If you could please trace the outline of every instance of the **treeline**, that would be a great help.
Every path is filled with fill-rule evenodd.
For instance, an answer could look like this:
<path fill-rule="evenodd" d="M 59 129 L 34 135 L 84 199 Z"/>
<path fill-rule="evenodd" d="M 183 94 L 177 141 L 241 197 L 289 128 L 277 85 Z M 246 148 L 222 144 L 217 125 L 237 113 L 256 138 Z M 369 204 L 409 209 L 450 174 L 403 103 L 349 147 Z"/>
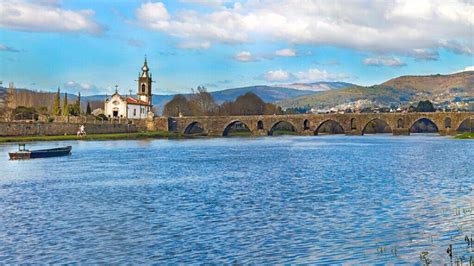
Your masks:
<path fill-rule="evenodd" d="M 215 102 L 211 94 L 207 91 L 205 87 L 198 87 L 189 98 L 182 95 L 177 95 L 164 106 L 163 113 L 164 116 L 214 116 L 237 115 L 263 115 L 282 114 L 282 108 L 270 103 L 266 103 L 259 97 L 253 93 L 249 92 L 240 96 L 234 101 L 225 101 L 220 105 Z"/>
<path fill-rule="evenodd" d="M 5 113 L 7 108 L 15 114 L 14 110 L 18 110 L 18 112 L 28 109 L 28 113 L 34 112 L 35 113 L 45 115 L 57 115 L 57 112 L 52 110 L 54 103 L 57 98 L 57 93 L 37 91 L 32 91 L 24 89 L 8 88 L 4 88 L 0 87 L 0 115 Z M 98 108 L 103 108 L 104 104 L 103 101 L 80 101 L 80 95 L 73 95 L 64 93 L 59 95 L 60 103 L 61 115 L 63 115 L 64 106 L 66 101 L 69 106 L 64 114 L 75 115 L 82 113 L 87 113 L 87 108 L 94 110 Z M 6 104 L 2 104 L 2 102 L 8 102 L 8 107 Z M 77 101 L 80 105 L 75 105 Z"/>
<path fill-rule="evenodd" d="M 37 119 L 39 115 L 52 116 L 75 116 L 83 114 L 91 114 L 92 110 L 99 108 L 103 108 L 103 102 L 99 101 L 81 102 L 80 92 L 78 96 L 73 96 L 68 99 L 69 95 L 67 93 L 61 94 L 59 88 L 57 93 L 45 92 L 36 92 L 23 89 L 7 88 L 0 88 L 0 120 L 7 120 Z"/>

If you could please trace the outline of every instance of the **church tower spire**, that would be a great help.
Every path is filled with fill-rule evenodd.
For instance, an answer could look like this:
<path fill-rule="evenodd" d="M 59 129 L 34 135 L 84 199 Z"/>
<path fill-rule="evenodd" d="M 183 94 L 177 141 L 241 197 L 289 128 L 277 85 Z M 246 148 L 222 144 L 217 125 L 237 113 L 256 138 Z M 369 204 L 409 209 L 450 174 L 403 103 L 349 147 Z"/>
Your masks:
<path fill-rule="evenodd" d="M 152 77 L 147 64 L 147 59 L 145 55 L 145 58 L 143 66 L 141 69 L 142 71 L 139 76 L 138 83 L 138 91 L 139 99 L 146 102 L 151 105 L 152 105 Z"/>

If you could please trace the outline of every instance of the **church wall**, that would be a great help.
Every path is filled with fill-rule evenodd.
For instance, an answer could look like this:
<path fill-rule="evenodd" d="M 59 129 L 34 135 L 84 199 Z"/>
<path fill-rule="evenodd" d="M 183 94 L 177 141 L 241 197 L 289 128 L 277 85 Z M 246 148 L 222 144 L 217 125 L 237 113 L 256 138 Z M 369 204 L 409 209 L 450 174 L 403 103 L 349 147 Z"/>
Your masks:
<path fill-rule="evenodd" d="M 148 108 L 147 106 L 137 105 L 132 104 L 128 104 L 128 118 L 131 119 L 143 119 L 147 118 Z M 135 109 L 135 113 L 134 111 Z"/>
<path fill-rule="evenodd" d="M 114 96 L 105 103 L 104 110 L 104 114 L 108 117 L 113 117 L 113 110 L 114 108 L 118 108 L 119 109 L 118 116 L 123 118 L 127 117 L 127 108 L 126 110 L 127 105 L 125 101 L 124 101 L 118 96 Z M 118 102 L 118 105 L 113 104 L 114 100 Z"/>

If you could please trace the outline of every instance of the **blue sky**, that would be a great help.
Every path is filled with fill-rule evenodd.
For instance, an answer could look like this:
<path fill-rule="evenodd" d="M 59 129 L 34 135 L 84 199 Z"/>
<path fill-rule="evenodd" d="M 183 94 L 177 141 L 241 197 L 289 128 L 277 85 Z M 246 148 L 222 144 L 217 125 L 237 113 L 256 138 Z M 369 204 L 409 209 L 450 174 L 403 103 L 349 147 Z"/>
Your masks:
<path fill-rule="evenodd" d="M 146 54 L 155 81 L 154 94 L 185 93 L 201 84 L 212 91 L 235 87 L 260 84 L 283 84 L 296 82 L 343 81 L 364 85 L 376 84 L 401 75 L 418 75 L 455 72 L 474 69 L 474 7 L 471 1 L 424 1 L 395 0 L 391 1 L 258 0 L 238 1 L 214 0 L 149 1 L 67 0 L 3 0 L 0 6 L 0 79 L 5 85 L 13 81 L 17 86 L 46 91 L 60 88 L 72 93 L 79 91 L 83 94 L 111 93 L 117 83 L 122 93 L 136 90 L 136 79 Z"/>

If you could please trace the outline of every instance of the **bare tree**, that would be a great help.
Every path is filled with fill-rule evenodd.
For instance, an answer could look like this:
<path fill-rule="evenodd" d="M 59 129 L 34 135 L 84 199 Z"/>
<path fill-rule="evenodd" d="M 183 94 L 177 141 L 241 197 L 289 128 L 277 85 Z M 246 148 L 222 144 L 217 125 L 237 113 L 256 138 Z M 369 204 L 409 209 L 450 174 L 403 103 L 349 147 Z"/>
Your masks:
<path fill-rule="evenodd" d="M 196 91 L 193 90 L 193 95 L 190 100 L 191 107 L 193 112 L 193 115 L 213 115 L 216 110 L 217 105 L 214 100 L 212 96 L 207 90 L 206 88 L 202 86 L 198 86 Z"/>

